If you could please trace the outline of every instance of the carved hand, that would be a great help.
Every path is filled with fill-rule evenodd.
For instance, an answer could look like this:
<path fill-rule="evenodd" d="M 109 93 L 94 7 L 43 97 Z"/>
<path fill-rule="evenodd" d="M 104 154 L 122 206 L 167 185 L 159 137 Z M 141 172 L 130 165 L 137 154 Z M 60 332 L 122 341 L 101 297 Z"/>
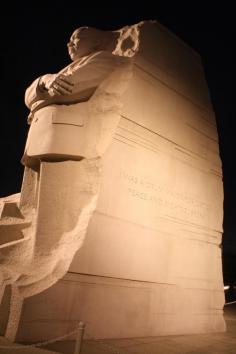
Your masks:
<path fill-rule="evenodd" d="M 49 85 L 48 91 L 50 96 L 64 95 L 68 95 L 72 93 L 74 84 L 72 80 L 72 76 L 66 76 L 61 74 L 61 75 L 55 77 L 55 78 Z"/>

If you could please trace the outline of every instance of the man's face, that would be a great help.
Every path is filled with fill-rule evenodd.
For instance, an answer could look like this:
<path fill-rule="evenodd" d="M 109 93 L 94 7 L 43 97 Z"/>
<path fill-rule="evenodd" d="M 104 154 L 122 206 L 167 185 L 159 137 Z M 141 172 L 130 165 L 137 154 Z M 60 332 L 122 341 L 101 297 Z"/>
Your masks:
<path fill-rule="evenodd" d="M 69 54 L 72 60 L 73 61 L 74 61 L 87 55 L 91 54 L 94 50 L 98 41 L 98 37 L 95 31 L 88 28 L 84 28 L 80 29 L 75 30 L 71 37 L 69 42 L 67 45 Z"/>

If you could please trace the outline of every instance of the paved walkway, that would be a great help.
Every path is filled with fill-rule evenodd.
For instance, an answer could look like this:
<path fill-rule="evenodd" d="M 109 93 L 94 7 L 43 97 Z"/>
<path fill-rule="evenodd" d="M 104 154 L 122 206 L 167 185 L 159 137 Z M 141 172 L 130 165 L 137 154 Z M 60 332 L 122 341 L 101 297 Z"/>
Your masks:
<path fill-rule="evenodd" d="M 104 340 L 90 341 L 88 340 L 84 342 L 81 354 L 236 354 L 236 304 L 225 306 L 225 316 L 227 327 L 227 333 L 192 335 L 154 337 L 142 338 L 122 339 Z M 74 342 L 67 341 L 63 342 L 58 342 L 47 346 L 47 350 L 41 350 L 39 349 L 22 347 L 22 349 L 0 349 L 0 354 L 50 354 L 55 353 L 74 354 Z M 3 338 L 3 345 L 7 345 L 7 341 Z"/>

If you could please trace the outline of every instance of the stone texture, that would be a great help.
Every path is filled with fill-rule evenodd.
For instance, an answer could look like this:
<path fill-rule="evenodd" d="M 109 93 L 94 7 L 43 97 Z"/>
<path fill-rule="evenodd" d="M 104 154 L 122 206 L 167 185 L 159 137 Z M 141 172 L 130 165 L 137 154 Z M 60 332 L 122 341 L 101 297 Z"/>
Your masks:
<path fill-rule="evenodd" d="M 6 338 L 14 339 L 18 329 L 22 307 L 24 300 L 50 287 L 66 274 L 76 252 L 83 243 L 89 221 L 96 206 L 99 191 L 101 170 L 101 157 L 110 143 L 120 118 L 122 104 L 121 97 L 125 90 L 132 75 L 132 60 L 119 50 L 116 55 L 112 53 L 111 43 L 115 50 L 119 33 L 105 32 L 86 27 L 76 30 L 72 36 L 68 45 L 72 63 L 57 74 L 47 74 L 35 80 L 26 91 L 25 102 L 30 111 L 28 120 L 31 124 L 22 161 L 26 166 L 21 194 L 1 200 L 1 212 L 0 229 L 1 233 L 0 274 L 1 301 L 7 284 L 12 286 L 9 317 L 5 333 Z"/>
<path fill-rule="evenodd" d="M 95 338 L 113 338 L 151 336 L 174 334 L 216 332 L 226 330 L 222 312 L 224 301 L 221 256 L 221 244 L 223 213 L 223 192 L 221 163 L 219 155 L 217 128 L 199 55 L 164 28 L 157 23 L 146 22 L 120 32 L 124 44 L 126 33 L 131 33 L 139 42 L 139 52 L 133 57 L 134 67 L 129 86 L 122 98 L 123 107 L 118 126 L 112 124 L 112 140 L 101 159 L 102 170 L 100 191 L 96 208 L 89 223 L 83 245 L 70 266 L 68 275 L 44 293 L 25 299 L 17 339 L 34 341 L 63 334 L 72 329 L 79 320 L 86 323 L 89 335 Z"/>

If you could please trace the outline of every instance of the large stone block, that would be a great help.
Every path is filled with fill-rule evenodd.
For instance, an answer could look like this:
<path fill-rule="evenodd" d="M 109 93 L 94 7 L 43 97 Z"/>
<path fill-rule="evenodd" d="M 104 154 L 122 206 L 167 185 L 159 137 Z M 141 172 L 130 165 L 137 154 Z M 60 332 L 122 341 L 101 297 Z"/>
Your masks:
<path fill-rule="evenodd" d="M 144 336 L 224 331 L 225 326 L 222 314 L 224 298 L 221 263 L 221 244 L 223 209 L 223 191 L 221 165 L 218 146 L 217 128 L 199 55 L 163 27 L 156 23 L 147 23 L 140 27 L 140 51 L 135 60 L 134 75 L 123 98 L 124 106 L 121 119 L 112 142 L 102 159 L 102 184 L 97 207 L 88 228 L 84 244 L 75 257 L 68 274 L 64 279 L 47 291 L 25 301 L 18 337 L 24 340 L 38 340 L 60 335 L 71 330 L 80 319 L 87 324 L 87 334 L 96 338 Z"/>

